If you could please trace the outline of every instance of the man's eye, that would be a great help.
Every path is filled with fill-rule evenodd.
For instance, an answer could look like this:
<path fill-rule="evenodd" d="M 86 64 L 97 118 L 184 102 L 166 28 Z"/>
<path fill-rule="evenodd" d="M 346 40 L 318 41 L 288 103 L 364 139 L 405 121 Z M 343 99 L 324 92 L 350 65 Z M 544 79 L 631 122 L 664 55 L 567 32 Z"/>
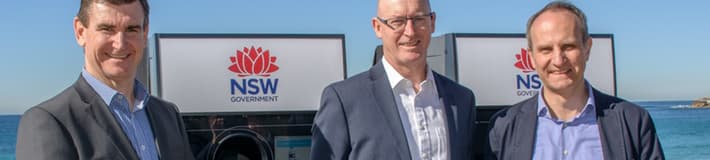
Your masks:
<path fill-rule="evenodd" d="M 418 21 L 422 21 L 426 20 L 427 16 L 418 16 L 413 18 L 415 19 L 413 20 Z"/>
<path fill-rule="evenodd" d="M 562 48 L 562 50 L 566 50 L 564 51 L 576 49 L 576 46 L 574 45 L 563 45 Z"/>
<path fill-rule="evenodd" d="M 394 19 L 390 21 L 390 24 L 394 26 L 399 26 L 404 24 L 405 22 L 405 20 L 403 19 Z"/>
<path fill-rule="evenodd" d="M 113 31 L 113 29 L 111 28 L 105 27 L 101 27 L 97 29 L 100 31 Z"/>
<path fill-rule="evenodd" d="M 550 53 L 552 49 L 550 48 L 544 47 L 546 48 L 540 48 L 538 51 L 538 53 L 545 54 Z"/>

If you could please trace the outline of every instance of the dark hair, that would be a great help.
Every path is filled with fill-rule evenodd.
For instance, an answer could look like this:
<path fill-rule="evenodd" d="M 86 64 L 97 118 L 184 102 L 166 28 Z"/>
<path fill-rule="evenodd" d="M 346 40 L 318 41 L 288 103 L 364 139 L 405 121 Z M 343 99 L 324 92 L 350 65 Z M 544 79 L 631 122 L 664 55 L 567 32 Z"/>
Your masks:
<path fill-rule="evenodd" d="M 147 2 L 147 0 L 81 0 L 80 8 L 78 14 L 77 12 L 77 16 L 80 22 L 85 26 L 89 24 L 89 14 L 91 5 L 101 3 L 107 3 L 115 5 L 120 5 L 134 3 L 132 2 L 138 1 L 141 5 L 143 10 L 144 16 L 144 23 L 146 23 L 147 25 L 148 20 L 149 10 L 149 6 Z"/>
<path fill-rule="evenodd" d="M 578 33 L 581 34 L 582 42 L 586 42 L 590 37 L 588 31 L 587 20 L 585 14 L 578 8 L 574 5 L 568 2 L 564 1 L 554 1 L 549 3 L 542 9 L 534 14 L 528 21 L 526 31 L 526 36 L 528 43 L 529 49 L 532 49 L 532 43 L 530 35 L 530 30 L 533 23 L 539 15 L 547 11 L 565 10 L 570 12 L 575 15 L 577 25 Z"/>

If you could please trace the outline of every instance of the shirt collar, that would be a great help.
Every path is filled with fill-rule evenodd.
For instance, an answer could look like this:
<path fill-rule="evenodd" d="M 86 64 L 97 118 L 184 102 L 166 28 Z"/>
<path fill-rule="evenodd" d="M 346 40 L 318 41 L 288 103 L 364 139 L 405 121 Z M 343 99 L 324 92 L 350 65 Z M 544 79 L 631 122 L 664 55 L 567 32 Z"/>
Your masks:
<path fill-rule="evenodd" d="M 97 79 L 86 71 L 86 69 L 82 69 L 82 73 L 81 74 L 87 82 L 98 94 L 102 99 L 107 106 L 109 106 L 111 102 L 116 95 L 120 93 L 115 90 Z M 135 81 L 134 86 L 134 90 L 133 90 L 135 98 L 136 103 L 135 110 L 136 111 L 143 109 L 148 99 L 149 95 L 142 84 L 137 80 L 133 80 Z"/>
<path fill-rule="evenodd" d="M 585 79 L 585 85 L 588 91 L 588 95 L 587 101 L 584 108 L 583 107 L 582 113 L 576 116 L 572 121 L 574 121 L 581 118 L 588 117 L 596 117 L 596 105 L 594 101 L 594 98 L 593 89 L 589 83 Z M 553 119 L 545 102 L 543 96 L 542 87 L 537 97 L 538 101 L 537 113 L 538 117 L 543 117 L 551 119 Z"/>
<path fill-rule="evenodd" d="M 380 62 L 382 62 L 389 82 L 391 89 L 394 89 L 398 84 L 404 80 L 410 81 L 406 79 L 400 74 L 400 73 L 396 71 L 392 65 L 383 57 Z M 427 66 L 426 69 L 426 77 L 425 81 L 422 82 L 424 83 L 431 83 L 435 82 L 434 79 L 432 70 Z"/>

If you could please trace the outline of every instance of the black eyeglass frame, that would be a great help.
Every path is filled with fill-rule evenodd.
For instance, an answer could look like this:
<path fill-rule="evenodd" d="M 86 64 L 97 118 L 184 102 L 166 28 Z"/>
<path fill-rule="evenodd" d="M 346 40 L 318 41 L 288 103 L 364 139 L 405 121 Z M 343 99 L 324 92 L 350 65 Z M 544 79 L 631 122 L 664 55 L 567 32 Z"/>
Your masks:
<path fill-rule="evenodd" d="M 406 22 L 407 22 L 410 20 L 414 21 L 415 18 L 427 16 L 431 19 L 435 16 L 435 12 L 432 11 L 427 14 L 415 16 L 413 17 L 395 17 L 387 19 L 383 19 L 383 18 L 377 16 L 376 19 L 387 26 L 388 27 L 393 30 L 399 30 L 387 23 L 394 19 L 399 18 L 404 18 L 405 20 L 405 25 L 402 26 L 406 26 Z"/>

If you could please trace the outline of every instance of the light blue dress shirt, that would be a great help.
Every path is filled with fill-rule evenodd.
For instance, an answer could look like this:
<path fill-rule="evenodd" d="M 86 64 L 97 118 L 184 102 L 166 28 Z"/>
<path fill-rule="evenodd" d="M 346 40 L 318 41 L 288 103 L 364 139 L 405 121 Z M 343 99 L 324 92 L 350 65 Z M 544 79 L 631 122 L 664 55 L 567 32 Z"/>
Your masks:
<path fill-rule="evenodd" d="M 538 119 L 533 159 L 538 160 L 599 160 L 603 159 L 602 147 L 601 144 L 599 130 L 596 117 L 596 107 L 594 101 L 594 96 L 590 85 L 586 82 L 586 86 L 589 92 L 589 97 L 585 106 L 582 112 L 569 122 L 565 122 L 552 117 L 547 106 L 544 101 L 542 91 L 538 96 L 538 105 L 537 109 Z"/>
<path fill-rule="evenodd" d="M 128 100 L 125 96 L 98 80 L 83 69 L 81 74 L 88 83 L 99 95 L 107 105 L 114 116 L 121 126 L 125 135 L 129 138 L 134 149 L 141 160 L 156 160 L 160 158 L 157 152 L 155 141 L 150 122 L 148 119 L 145 108 L 149 99 L 149 95 L 140 82 L 136 80 L 135 83 L 133 92 L 135 97 L 134 104 L 134 111 L 130 111 Z"/>

